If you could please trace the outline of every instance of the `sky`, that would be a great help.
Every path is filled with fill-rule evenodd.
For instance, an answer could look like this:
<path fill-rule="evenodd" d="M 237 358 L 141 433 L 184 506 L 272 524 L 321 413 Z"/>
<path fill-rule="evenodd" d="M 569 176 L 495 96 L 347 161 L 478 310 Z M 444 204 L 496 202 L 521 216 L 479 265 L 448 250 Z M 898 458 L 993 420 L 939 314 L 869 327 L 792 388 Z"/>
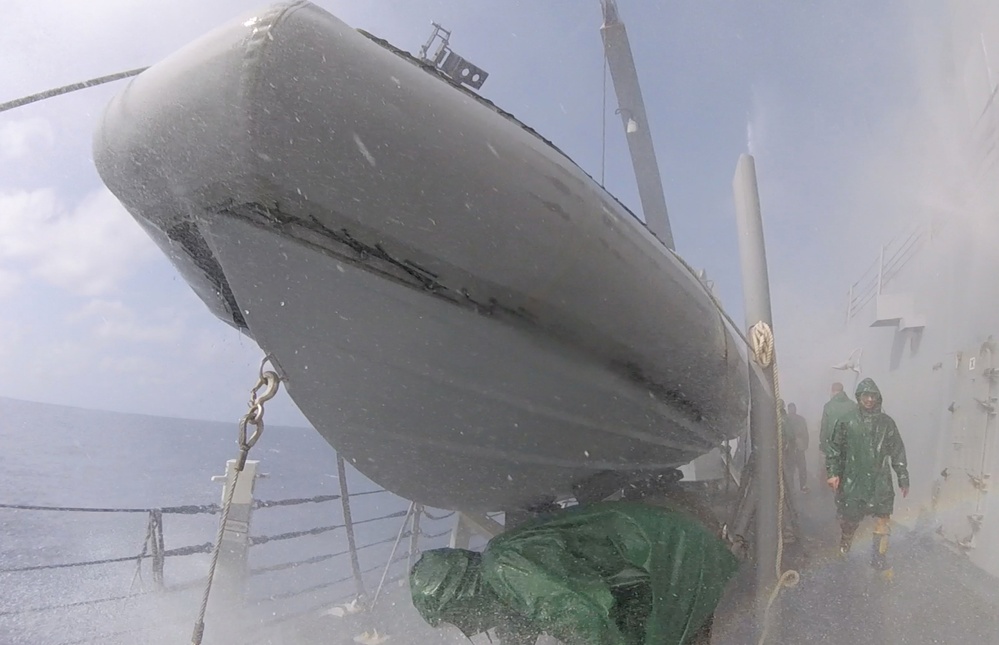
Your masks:
<path fill-rule="evenodd" d="M 921 0 L 845 0 L 839 3 L 718 0 L 618 0 L 620 14 L 628 29 L 658 156 L 678 252 L 693 266 L 706 270 L 727 310 L 741 323 L 743 309 L 731 182 L 739 154 L 749 151 L 756 157 L 766 231 L 778 349 L 793 359 L 806 355 L 820 330 L 842 317 L 849 285 L 877 255 L 880 246 L 907 224 L 919 194 L 918 139 L 928 69 L 945 29 L 938 4 Z M 262 354 L 253 341 L 213 317 L 100 181 L 91 160 L 91 136 L 104 105 L 123 85 L 113 83 L 0 114 L 0 396 L 112 410 L 231 421 L 242 415 Z M 463 0 L 321 0 L 315 3 L 347 21 L 416 54 L 436 21 L 452 31 L 451 48 L 491 74 L 480 93 L 547 137 L 638 214 L 640 204 L 611 85 L 604 78 L 599 0 L 563 0 L 474 3 Z M 210 29 L 264 5 L 233 0 L 6 0 L 0 30 L 0 102 L 70 83 L 154 63 Z M 268 405 L 268 422 L 286 424 L 306 423 L 291 401 L 281 395 Z"/>

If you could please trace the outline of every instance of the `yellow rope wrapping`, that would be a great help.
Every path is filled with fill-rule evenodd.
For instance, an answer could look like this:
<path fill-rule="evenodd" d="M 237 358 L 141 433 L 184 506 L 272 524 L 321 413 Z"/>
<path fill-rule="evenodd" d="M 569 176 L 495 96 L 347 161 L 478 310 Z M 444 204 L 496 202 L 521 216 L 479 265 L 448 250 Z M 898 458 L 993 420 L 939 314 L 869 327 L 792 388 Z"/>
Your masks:
<path fill-rule="evenodd" d="M 782 562 L 784 543 L 783 537 L 785 496 L 783 441 L 783 420 L 780 413 L 779 377 L 775 353 L 775 342 L 772 329 L 767 323 L 760 321 L 750 329 L 751 348 L 754 360 L 763 368 L 772 367 L 774 396 L 777 422 L 778 460 L 778 522 L 776 568 L 777 581 L 770 595 L 765 609 L 762 630 L 758 645 L 763 645 L 768 637 L 771 609 L 783 587 L 790 588 L 796 586 L 800 580 L 800 574 L 792 569 L 782 572 Z"/>

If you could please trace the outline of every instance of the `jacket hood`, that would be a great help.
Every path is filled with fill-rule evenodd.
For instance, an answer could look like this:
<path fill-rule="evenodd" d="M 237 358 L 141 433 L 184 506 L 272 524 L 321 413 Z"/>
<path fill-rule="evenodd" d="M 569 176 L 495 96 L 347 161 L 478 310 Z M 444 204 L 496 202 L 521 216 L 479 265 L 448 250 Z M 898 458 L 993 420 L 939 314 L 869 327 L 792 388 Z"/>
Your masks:
<path fill-rule="evenodd" d="M 883 402 L 881 393 L 875 382 L 870 378 L 864 378 L 856 387 L 855 397 L 859 407 L 861 395 L 869 393 L 875 395 L 877 402 L 876 411 L 880 411 Z"/>
<path fill-rule="evenodd" d="M 468 638 L 499 625 L 499 601 L 482 581 L 481 570 L 481 554 L 463 549 L 440 548 L 424 552 L 410 572 L 410 588 L 414 606 L 427 623 L 436 627 L 442 622 L 454 625 Z"/>

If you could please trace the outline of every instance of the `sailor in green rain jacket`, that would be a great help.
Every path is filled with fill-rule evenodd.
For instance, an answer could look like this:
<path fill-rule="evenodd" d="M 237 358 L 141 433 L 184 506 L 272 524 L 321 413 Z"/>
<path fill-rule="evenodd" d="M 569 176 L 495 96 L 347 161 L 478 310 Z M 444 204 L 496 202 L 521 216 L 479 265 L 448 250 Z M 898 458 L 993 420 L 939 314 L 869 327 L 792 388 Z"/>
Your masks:
<path fill-rule="evenodd" d="M 826 448 L 826 463 L 829 485 L 838 492 L 837 503 L 842 532 L 841 552 L 845 554 L 849 549 L 860 521 L 868 515 L 876 518 L 871 565 L 881 571 L 890 571 L 886 556 L 890 523 L 895 497 L 892 470 L 894 470 L 903 496 L 908 496 L 909 478 L 904 444 L 893 419 L 882 411 L 881 393 L 872 379 L 866 378 L 859 383 L 856 391 L 857 405 L 854 411 L 839 418 L 836 422 Z"/>
<path fill-rule="evenodd" d="M 436 549 L 425 552 L 409 574 L 414 608 L 433 626 L 449 622 L 469 637 L 496 627 L 503 643 L 533 644 L 543 632 L 568 645 L 669 645 L 709 643 L 712 616 L 730 578 L 736 573 L 738 562 L 721 539 L 684 513 L 633 502 L 603 502 L 564 510 L 523 524 L 491 539 L 482 554 L 462 549 Z"/>
<path fill-rule="evenodd" d="M 820 424 L 819 445 L 824 460 L 827 446 L 836 422 L 842 417 L 857 410 L 857 404 L 846 394 L 842 383 L 837 382 L 832 384 L 831 391 L 831 398 L 824 406 Z"/>

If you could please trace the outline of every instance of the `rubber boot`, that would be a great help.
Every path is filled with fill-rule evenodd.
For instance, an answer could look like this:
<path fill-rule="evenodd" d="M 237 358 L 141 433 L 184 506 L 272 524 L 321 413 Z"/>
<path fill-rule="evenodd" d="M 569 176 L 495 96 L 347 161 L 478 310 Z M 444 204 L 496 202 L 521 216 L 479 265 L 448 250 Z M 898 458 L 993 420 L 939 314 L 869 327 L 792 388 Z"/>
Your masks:
<path fill-rule="evenodd" d="M 887 543 L 888 537 L 887 535 L 875 533 L 872 537 L 872 544 L 871 567 L 879 571 L 883 571 L 888 567 L 886 554 L 887 552 Z"/>
<path fill-rule="evenodd" d="M 878 523 L 874 530 L 874 535 L 871 539 L 871 567 L 876 571 L 881 572 L 881 577 L 890 583 L 894 575 L 891 566 L 888 562 L 888 522 L 878 517 Z"/>
<path fill-rule="evenodd" d="M 847 555 L 851 548 L 855 533 L 860 523 L 846 521 L 841 519 L 840 523 L 841 529 L 841 538 L 839 551 L 840 555 L 844 557 Z"/>

